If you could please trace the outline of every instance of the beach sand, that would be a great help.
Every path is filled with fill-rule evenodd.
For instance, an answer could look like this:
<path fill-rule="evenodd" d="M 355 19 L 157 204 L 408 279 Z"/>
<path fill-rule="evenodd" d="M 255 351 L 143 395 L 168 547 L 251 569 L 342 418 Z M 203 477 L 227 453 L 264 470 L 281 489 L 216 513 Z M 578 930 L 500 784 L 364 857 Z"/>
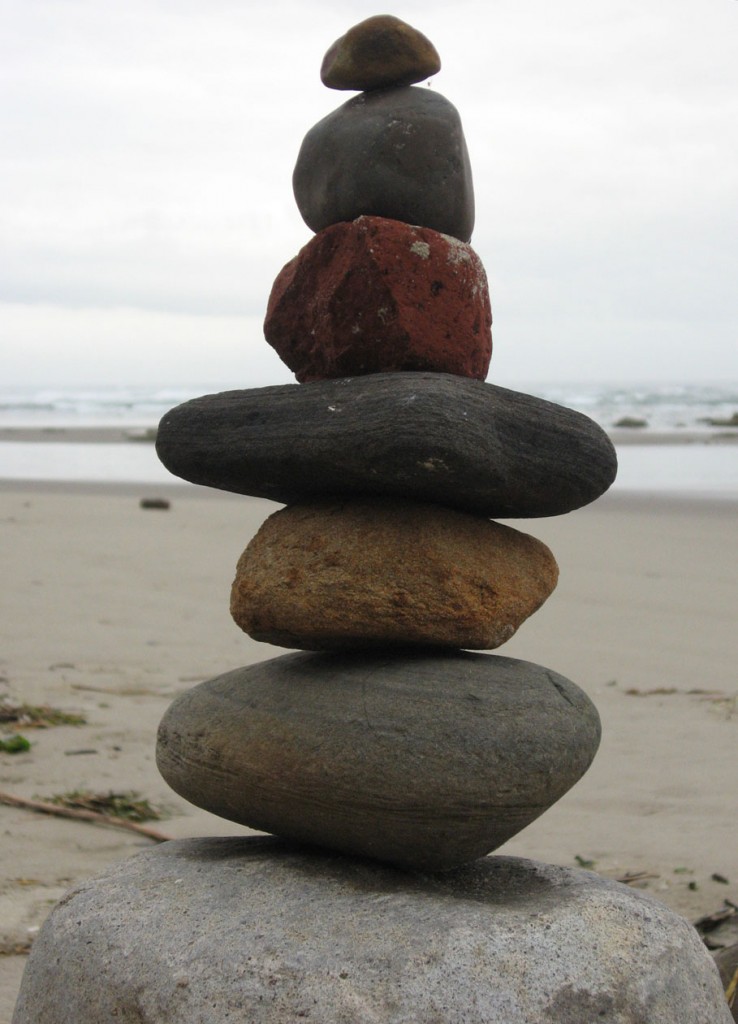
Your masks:
<path fill-rule="evenodd" d="M 572 679 L 594 699 L 603 721 L 603 743 L 590 771 L 570 793 L 499 852 L 573 866 L 581 862 L 610 877 L 646 873 L 639 885 L 691 920 L 720 908 L 725 898 L 738 902 L 738 840 L 736 820 L 738 557 L 735 502 L 612 495 L 567 516 L 511 523 L 550 544 L 562 572 L 556 593 L 499 653 L 543 664 Z M 76 789 L 137 791 L 166 810 L 167 819 L 152 824 L 174 837 L 241 834 L 246 830 L 191 807 L 169 790 L 155 768 L 154 742 L 157 724 L 172 697 L 200 681 L 236 667 L 282 654 L 280 649 L 253 642 L 233 625 L 227 607 L 236 558 L 265 517 L 278 508 L 273 503 L 181 486 L 0 484 L 0 527 L 4 557 L 0 697 L 83 713 L 89 724 L 22 731 L 33 743 L 28 753 L 0 754 L 0 790 L 31 799 Z M 0 806 L 0 949 L 7 954 L 27 946 L 48 912 L 69 886 L 150 845 L 150 841 L 132 833 Z M 0 1024 L 9 1022 L 25 957 L 0 955 Z M 168 497 L 170 510 L 141 509 L 140 497 Z"/>

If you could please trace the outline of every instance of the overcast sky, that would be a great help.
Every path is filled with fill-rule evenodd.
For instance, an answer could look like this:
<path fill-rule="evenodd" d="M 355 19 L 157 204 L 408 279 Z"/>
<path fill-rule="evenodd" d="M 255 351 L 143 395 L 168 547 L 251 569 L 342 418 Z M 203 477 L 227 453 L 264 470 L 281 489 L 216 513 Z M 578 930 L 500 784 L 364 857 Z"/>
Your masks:
<path fill-rule="evenodd" d="M 5 384 L 210 383 L 247 387 L 293 380 L 263 339 L 261 326 L 273 278 L 313 235 L 302 221 L 292 196 L 291 175 L 302 138 L 311 125 L 353 95 L 323 88 L 318 75 L 324 51 L 353 24 L 375 13 L 394 13 L 432 38 L 444 65 L 431 84 L 460 110 L 474 173 L 477 215 L 472 244 L 486 266 L 492 295 L 494 352 L 488 380 L 504 384 L 553 380 L 738 381 L 738 0 L 409 0 L 390 7 L 352 0 L 0 0 L 0 346 Z"/>

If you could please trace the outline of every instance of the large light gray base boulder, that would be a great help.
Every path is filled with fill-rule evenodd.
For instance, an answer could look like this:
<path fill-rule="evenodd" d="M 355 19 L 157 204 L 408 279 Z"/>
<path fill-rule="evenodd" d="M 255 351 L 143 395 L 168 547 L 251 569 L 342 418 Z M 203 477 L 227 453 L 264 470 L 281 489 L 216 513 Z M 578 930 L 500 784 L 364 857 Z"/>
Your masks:
<path fill-rule="evenodd" d="M 272 837 L 179 840 L 137 856 L 69 893 L 51 914 L 33 947 L 12 1024 L 217 1024 L 221 1022 L 347 1024 L 679 1024 L 732 1024 L 715 966 L 692 927 L 658 902 L 590 873 L 511 858 L 489 857 L 444 874 L 409 873 L 377 863 L 301 849 Z"/>

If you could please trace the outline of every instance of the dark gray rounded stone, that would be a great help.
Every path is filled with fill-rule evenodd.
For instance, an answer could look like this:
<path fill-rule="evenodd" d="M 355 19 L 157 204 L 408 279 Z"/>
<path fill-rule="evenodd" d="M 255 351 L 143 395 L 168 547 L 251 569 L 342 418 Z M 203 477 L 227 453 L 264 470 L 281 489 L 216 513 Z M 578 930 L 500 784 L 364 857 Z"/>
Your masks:
<path fill-rule="evenodd" d="M 693 927 L 657 901 L 590 873 L 513 858 L 491 857 L 445 875 L 414 875 L 382 865 L 304 851 L 275 840 L 255 838 L 182 839 L 140 854 L 72 890 L 53 910 L 33 945 L 12 1024 L 237 1024 L 293 1024 L 302 1020 L 324 1024 L 681 1024 L 733 1024 L 714 965 Z"/>
<path fill-rule="evenodd" d="M 474 225 L 474 199 L 471 168 L 460 118 L 456 108 L 439 93 L 423 87 L 402 87 L 361 93 L 321 120 L 308 132 L 302 144 L 293 175 L 294 195 L 302 217 L 315 233 L 339 221 L 352 221 L 364 214 L 383 217 L 433 229 L 469 242 Z"/>
<path fill-rule="evenodd" d="M 194 688 L 174 700 L 158 728 L 157 763 L 162 776 L 175 791 L 194 804 L 224 818 L 285 837 L 408 866 L 435 869 L 453 867 L 494 850 L 551 806 L 586 772 L 601 740 L 597 709 L 577 686 L 550 670 L 521 660 L 451 651 L 443 654 L 340 655 L 293 653 L 227 673 Z"/>
<path fill-rule="evenodd" d="M 610 486 L 618 470 L 615 450 L 603 429 L 583 414 L 522 393 L 452 375 L 421 372 L 379 374 L 298 385 L 282 385 L 199 397 L 169 411 L 160 422 L 156 445 L 160 459 L 172 473 L 194 483 L 287 503 L 330 496 L 383 495 L 440 504 L 493 518 L 521 518 L 560 515 L 592 502 Z"/>

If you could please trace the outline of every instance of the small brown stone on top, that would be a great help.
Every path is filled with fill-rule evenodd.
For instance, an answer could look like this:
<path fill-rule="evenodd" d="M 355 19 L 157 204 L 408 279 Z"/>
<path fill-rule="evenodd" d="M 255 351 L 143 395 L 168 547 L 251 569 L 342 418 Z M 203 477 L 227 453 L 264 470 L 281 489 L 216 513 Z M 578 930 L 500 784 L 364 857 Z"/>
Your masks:
<path fill-rule="evenodd" d="M 365 20 L 351 28 L 346 34 L 333 43 L 326 53 L 321 66 L 321 80 L 327 87 L 339 90 L 357 90 L 362 91 L 417 83 L 437 73 L 442 65 L 434 45 L 420 32 L 392 15 L 378 15 Z"/>

